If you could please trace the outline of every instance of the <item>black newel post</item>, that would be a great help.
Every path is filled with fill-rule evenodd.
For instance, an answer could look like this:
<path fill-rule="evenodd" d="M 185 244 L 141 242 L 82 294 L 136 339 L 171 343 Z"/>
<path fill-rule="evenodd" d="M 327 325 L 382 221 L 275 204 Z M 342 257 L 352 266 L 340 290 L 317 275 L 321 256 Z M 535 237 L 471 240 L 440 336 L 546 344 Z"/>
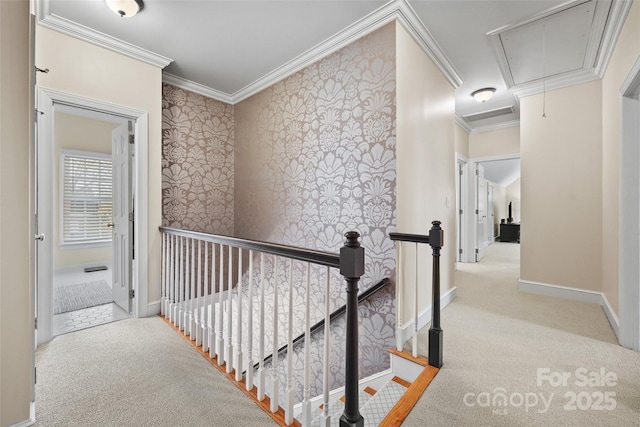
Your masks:
<path fill-rule="evenodd" d="M 358 365 L 359 356 L 358 349 L 358 303 L 357 299 L 359 279 L 364 273 L 364 250 L 358 241 L 359 233 L 355 231 L 345 233 L 346 240 L 345 244 L 340 250 L 340 274 L 345 277 L 347 294 L 346 309 L 346 353 L 345 376 L 345 408 L 340 420 L 340 427 L 353 426 L 364 427 L 364 420 L 359 411 L 359 399 L 358 384 L 359 380 Z"/>
<path fill-rule="evenodd" d="M 432 221 L 432 227 L 429 232 L 429 243 L 433 251 L 433 266 L 432 287 L 433 291 L 432 300 L 432 317 L 431 326 L 429 332 L 429 340 L 428 355 L 429 365 L 440 368 L 443 362 L 443 332 L 440 326 L 440 270 L 439 266 L 440 256 L 440 250 L 443 246 L 444 234 L 440 226 L 441 221 Z"/>

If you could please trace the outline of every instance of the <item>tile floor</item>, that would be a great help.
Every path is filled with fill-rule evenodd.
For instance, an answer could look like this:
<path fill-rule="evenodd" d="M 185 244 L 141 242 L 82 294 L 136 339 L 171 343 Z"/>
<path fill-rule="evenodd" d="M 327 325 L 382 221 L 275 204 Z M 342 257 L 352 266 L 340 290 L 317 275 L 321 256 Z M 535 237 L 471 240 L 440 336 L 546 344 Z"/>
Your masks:
<path fill-rule="evenodd" d="M 56 315 L 53 316 L 53 335 L 55 336 L 84 329 L 91 327 L 113 322 L 131 317 L 131 316 L 114 303 L 110 303 L 97 306 Z"/>
<path fill-rule="evenodd" d="M 113 322 L 132 317 L 113 302 L 101 305 L 54 315 L 53 318 L 53 335 L 55 336 Z M 107 270 L 85 273 L 82 266 L 74 266 L 57 269 L 54 273 L 53 280 L 53 286 L 55 288 L 102 280 L 105 280 L 110 287 L 112 282 L 112 272 L 110 263 L 102 263 L 108 266 Z"/>

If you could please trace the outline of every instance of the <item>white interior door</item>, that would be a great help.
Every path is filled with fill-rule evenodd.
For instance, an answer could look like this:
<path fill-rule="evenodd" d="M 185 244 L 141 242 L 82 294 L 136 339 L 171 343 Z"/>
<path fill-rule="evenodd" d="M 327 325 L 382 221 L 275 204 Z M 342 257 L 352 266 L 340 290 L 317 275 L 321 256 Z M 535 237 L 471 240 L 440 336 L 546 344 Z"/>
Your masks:
<path fill-rule="evenodd" d="M 484 167 L 478 163 L 476 166 L 476 262 L 480 261 L 484 256 L 484 250 L 486 246 L 486 220 L 487 222 L 486 213 L 486 204 L 487 198 L 486 181 L 484 177 Z"/>
<path fill-rule="evenodd" d="M 131 269 L 132 239 L 133 223 L 130 219 L 131 206 L 130 163 L 129 124 L 124 124 L 113 130 L 112 137 L 113 183 L 113 258 L 112 283 L 113 301 L 127 312 L 131 313 Z"/>

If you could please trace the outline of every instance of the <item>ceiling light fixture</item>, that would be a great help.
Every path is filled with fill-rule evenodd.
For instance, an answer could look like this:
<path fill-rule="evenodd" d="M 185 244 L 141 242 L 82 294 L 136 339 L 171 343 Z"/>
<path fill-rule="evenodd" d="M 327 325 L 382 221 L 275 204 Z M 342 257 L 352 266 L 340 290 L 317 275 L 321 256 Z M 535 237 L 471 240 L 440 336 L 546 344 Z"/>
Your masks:
<path fill-rule="evenodd" d="M 486 88 L 478 89 L 471 94 L 471 96 L 479 102 L 484 103 L 492 97 L 496 90 L 495 88 L 488 87 Z"/>
<path fill-rule="evenodd" d="M 128 18 L 134 16 L 145 7 L 142 0 L 105 0 L 106 3 L 111 10 L 122 17 L 126 17 Z"/>

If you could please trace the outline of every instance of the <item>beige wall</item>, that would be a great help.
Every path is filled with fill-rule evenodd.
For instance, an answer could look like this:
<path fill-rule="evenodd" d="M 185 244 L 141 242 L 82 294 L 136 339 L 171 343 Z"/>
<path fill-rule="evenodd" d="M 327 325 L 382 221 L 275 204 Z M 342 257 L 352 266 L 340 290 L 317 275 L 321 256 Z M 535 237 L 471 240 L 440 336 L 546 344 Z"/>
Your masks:
<path fill-rule="evenodd" d="M 465 157 L 469 158 L 469 140 L 470 136 L 468 132 L 456 123 L 455 126 L 455 152 Z"/>
<path fill-rule="evenodd" d="M 66 149 L 77 150 L 107 154 L 111 155 L 111 131 L 119 125 L 114 123 L 63 113 L 56 112 L 54 120 L 55 124 L 54 133 L 53 186 L 53 253 L 54 268 L 70 266 L 79 266 L 111 261 L 112 255 L 112 246 L 107 246 L 92 248 L 75 249 L 67 247 L 60 247 L 60 220 L 59 216 L 60 208 L 60 160 L 61 150 Z"/>
<path fill-rule="evenodd" d="M 51 70 L 48 74 L 39 74 L 38 81 L 40 86 L 54 89 L 145 111 L 149 114 L 148 131 L 149 135 L 148 158 L 148 274 L 142 276 L 148 279 L 148 301 L 157 301 L 160 297 L 160 265 L 161 237 L 158 230 L 161 225 L 161 187 L 162 183 L 161 166 L 161 134 L 162 82 L 161 69 L 49 29 L 38 26 L 36 37 L 36 63 Z"/>
<path fill-rule="evenodd" d="M 506 187 L 505 215 L 504 219 L 508 217 L 508 209 L 507 207 L 509 202 L 512 202 L 512 216 L 514 222 L 520 222 L 521 216 L 521 178 L 518 178 L 511 184 Z"/>
<path fill-rule="evenodd" d="M 520 126 L 516 126 L 489 131 L 473 133 L 469 134 L 469 156 L 472 158 L 477 158 L 515 154 L 520 153 Z"/>
<path fill-rule="evenodd" d="M 426 234 L 431 227 L 430 220 L 440 220 L 445 231 L 445 238 L 441 261 L 441 289 L 443 293 L 453 286 L 454 274 L 456 226 L 455 217 L 455 142 L 454 89 L 435 65 L 401 26 L 397 25 L 396 37 L 397 55 L 397 204 L 398 231 L 411 233 Z M 431 273 L 431 250 L 423 246 L 419 255 L 420 259 L 430 260 L 419 265 L 419 276 L 421 289 L 430 289 Z M 411 284 L 414 279 L 415 265 L 411 265 L 412 254 L 405 252 L 407 256 L 403 271 L 406 282 Z M 419 311 L 430 305 L 431 294 L 423 291 L 419 297 Z M 412 311 L 409 297 L 404 302 L 404 320 Z"/>
<path fill-rule="evenodd" d="M 597 291 L 601 291 L 602 263 L 602 146 L 601 142 L 602 128 L 601 81 L 587 83 L 547 92 L 546 97 L 546 118 L 542 117 L 542 94 L 521 98 L 521 156 L 522 164 L 521 187 L 522 200 L 521 259 L 521 276 L 523 280 Z"/>
<path fill-rule="evenodd" d="M 0 295 L 0 426 L 9 426 L 29 420 L 33 363 L 33 344 L 32 327 L 33 317 L 30 287 L 30 244 L 33 240 L 30 231 L 29 199 L 30 165 L 29 157 L 31 112 L 29 102 L 30 91 L 29 30 L 29 3 L 25 1 L 0 1 L 0 201 Z"/>
<path fill-rule="evenodd" d="M 618 312 L 619 303 L 618 286 L 618 252 L 619 218 L 618 214 L 619 200 L 619 175 L 621 128 L 620 91 L 622 84 L 635 62 L 640 56 L 640 2 L 635 1 L 630 11 L 602 82 L 603 112 L 602 132 L 603 137 L 602 152 L 603 193 L 602 220 L 603 245 L 606 249 L 602 255 L 602 278 L 603 290 L 614 311 Z"/>

